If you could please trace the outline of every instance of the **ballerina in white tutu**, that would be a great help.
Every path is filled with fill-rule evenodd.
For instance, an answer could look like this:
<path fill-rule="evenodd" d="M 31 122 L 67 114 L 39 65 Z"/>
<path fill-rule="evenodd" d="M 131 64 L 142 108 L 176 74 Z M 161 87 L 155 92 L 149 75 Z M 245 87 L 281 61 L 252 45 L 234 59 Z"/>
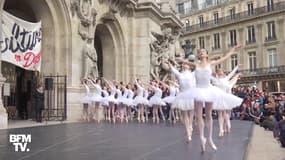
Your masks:
<path fill-rule="evenodd" d="M 88 108 L 92 101 L 91 100 L 90 88 L 89 88 L 88 84 L 88 80 L 86 79 L 82 79 L 81 81 L 85 88 L 85 92 L 86 90 L 84 97 L 82 97 L 81 102 L 82 104 L 83 102 L 83 107 L 82 120 L 87 122 L 88 120 L 88 116 L 89 116 L 88 112 Z"/>
<path fill-rule="evenodd" d="M 153 110 L 153 123 L 159 123 L 159 117 L 158 112 L 159 110 L 163 120 L 165 120 L 164 114 L 162 113 L 161 106 L 165 105 L 167 104 L 162 101 L 162 91 L 159 87 L 158 83 L 156 81 L 152 81 L 151 84 L 152 85 L 145 83 L 145 84 L 149 87 L 151 88 L 154 93 L 154 94 L 149 100 L 149 104 L 152 106 Z"/>
<path fill-rule="evenodd" d="M 238 106 L 236 106 L 230 104 L 226 104 L 223 100 L 215 103 L 213 108 L 217 110 L 218 111 L 219 131 L 219 137 L 222 137 L 226 131 L 228 133 L 230 132 L 231 124 L 230 120 L 231 110 L 233 108 Z M 217 76 L 213 79 L 213 84 L 225 92 L 231 94 L 232 87 L 235 85 L 238 79 L 241 74 L 240 73 L 236 74 L 237 70 L 238 70 L 239 66 L 236 66 L 231 73 L 230 73 L 226 76 L 223 70 L 221 69 L 220 68 L 217 72 Z"/>
<path fill-rule="evenodd" d="M 95 90 L 93 96 L 91 98 L 92 102 L 94 103 L 95 107 L 93 111 L 93 119 L 94 119 L 95 121 L 96 119 L 99 124 L 101 119 L 100 114 L 100 106 L 102 99 L 102 95 L 101 97 L 102 91 L 100 84 L 101 82 L 99 78 L 95 80 L 95 81 L 91 79 L 89 79 L 89 81 L 93 86 Z"/>
<path fill-rule="evenodd" d="M 105 85 L 102 90 L 103 96 L 101 102 L 101 103 L 104 108 L 104 110 L 105 120 L 110 122 L 111 121 L 110 110 L 108 99 L 109 94 Z"/>
<path fill-rule="evenodd" d="M 169 114 L 169 121 L 175 123 L 176 123 L 176 119 L 175 112 L 176 109 L 175 108 L 174 109 L 172 105 L 175 99 L 177 94 L 178 94 L 179 88 L 178 90 L 179 85 L 174 82 L 170 80 L 166 80 L 168 81 L 166 83 L 162 82 L 160 82 L 163 86 L 167 88 L 169 92 L 169 95 L 168 96 L 163 98 L 162 100 L 166 103 L 170 105 Z"/>
<path fill-rule="evenodd" d="M 206 124 L 208 131 L 208 142 L 212 149 L 217 150 L 217 148 L 213 141 L 212 136 L 213 128 L 212 111 L 213 107 L 213 103 L 223 99 L 226 103 L 238 105 L 242 102 L 242 99 L 235 96 L 231 94 L 225 92 L 218 88 L 211 85 L 212 70 L 211 67 L 221 63 L 232 56 L 235 50 L 242 46 L 238 45 L 231 49 L 229 53 L 228 53 L 223 57 L 217 60 L 211 61 L 208 60 L 208 53 L 205 49 L 201 49 L 199 53 L 199 57 L 200 61 L 199 63 L 195 63 L 185 62 L 196 67 L 195 73 L 196 83 L 196 87 L 190 89 L 184 93 L 183 97 L 187 97 L 191 99 L 195 99 L 194 103 L 195 115 L 197 117 L 200 135 L 202 153 L 204 153 L 206 146 L 206 139 L 204 135 L 204 129 L 203 110 L 203 106 L 205 103 Z"/>
<path fill-rule="evenodd" d="M 129 99 L 127 97 L 129 93 L 129 91 L 126 87 L 123 82 L 120 83 L 122 94 L 120 101 L 121 105 L 120 103 L 121 106 L 119 111 L 120 113 L 121 124 L 122 123 L 124 119 L 126 122 L 127 124 L 128 122 L 127 111 L 127 107 L 129 104 Z"/>
<path fill-rule="evenodd" d="M 144 111 L 144 102 L 145 100 L 143 96 L 144 92 L 144 87 L 143 89 L 142 84 L 140 80 L 139 79 L 135 79 L 135 83 L 137 91 L 136 92 L 136 96 L 134 100 L 134 104 L 138 107 L 138 114 L 137 118 L 139 123 L 142 122 L 144 123 L 145 122 Z"/>
<path fill-rule="evenodd" d="M 148 98 L 149 94 L 149 90 L 148 89 L 144 89 L 144 95 L 143 96 L 144 100 L 143 104 L 144 104 L 145 118 L 147 123 L 148 121 L 149 117 L 148 119 L 148 113 L 150 106 Z"/>
<path fill-rule="evenodd" d="M 180 89 L 179 87 L 180 92 L 177 95 L 172 105 L 174 109 L 175 108 L 179 109 L 182 111 L 183 119 L 183 123 L 185 127 L 187 139 L 187 143 L 188 142 L 192 140 L 192 136 L 193 126 L 192 127 L 193 122 L 194 112 L 193 113 L 194 105 L 194 99 L 192 98 L 193 99 L 186 97 L 180 97 L 189 89 L 195 87 L 196 82 L 195 79 L 194 73 L 190 70 L 190 65 L 189 67 L 188 63 L 182 63 L 182 71 L 181 73 L 170 64 L 172 63 L 169 63 L 170 67 L 172 71 L 175 75 L 178 80 L 179 85 Z"/>
<path fill-rule="evenodd" d="M 108 102 L 109 102 L 109 106 L 111 111 L 111 118 L 113 123 L 117 122 L 116 121 L 115 112 L 115 104 L 117 104 L 117 100 L 115 98 L 116 91 L 116 87 L 109 81 L 105 79 L 103 79 L 106 83 L 108 86 L 110 90 L 110 94 L 107 98 Z"/>
<path fill-rule="evenodd" d="M 134 99 L 133 101 L 134 94 L 133 90 L 132 85 L 131 83 L 128 83 L 126 87 L 127 91 L 126 89 L 127 95 L 127 105 L 126 112 L 127 120 L 131 120 L 131 121 L 133 120 L 132 109 L 133 105 L 134 107 Z"/>

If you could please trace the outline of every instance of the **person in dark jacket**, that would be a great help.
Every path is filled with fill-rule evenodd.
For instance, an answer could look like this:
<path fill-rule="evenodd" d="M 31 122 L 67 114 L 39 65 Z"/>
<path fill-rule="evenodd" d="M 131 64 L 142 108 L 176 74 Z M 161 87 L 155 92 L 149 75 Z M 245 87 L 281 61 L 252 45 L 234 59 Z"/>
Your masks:
<path fill-rule="evenodd" d="M 274 130 L 274 132 L 273 133 L 275 138 L 280 141 L 282 147 L 285 148 L 285 118 L 284 116 L 283 120 L 278 123 L 276 123 Z"/>
<path fill-rule="evenodd" d="M 33 96 L 35 104 L 36 118 L 36 122 L 40 122 L 41 124 L 42 120 L 42 111 L 44 108 L 44 91 L 42 83 L 41 85 L 40 83 L 37 87 L 37 88 L 34 93 Z"/>

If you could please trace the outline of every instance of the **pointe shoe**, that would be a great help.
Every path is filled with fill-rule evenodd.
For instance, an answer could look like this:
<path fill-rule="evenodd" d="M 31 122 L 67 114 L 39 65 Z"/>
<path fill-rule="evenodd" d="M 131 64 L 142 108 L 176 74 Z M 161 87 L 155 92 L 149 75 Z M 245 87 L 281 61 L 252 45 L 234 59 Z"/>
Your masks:
<path fill-rule="evenodd" d="M 207 142 L 206 138 L 202 138 L 201 141 L 201 153 L 203 154 L 205 152 L 206 146 L 206 140 Z"/>
<path fill-rule="evenodd" d="M 214 150 L 217 151 L 217 147 L 216 146 L 211 139 L 210 141 L 209 139 L 209 143 L 210 147 Z"/>
<path fill-rule="evenodd" d="M 223 137 L 224 135 L 224 131 L 220 131 L 219 133 L 219 137 Z"/>
<path fill-rule="evenodd" d="M 186 143 L 188 143 L 192 141 L 192 140 L 191 136 L 187 136 L 187 137 Z"/>

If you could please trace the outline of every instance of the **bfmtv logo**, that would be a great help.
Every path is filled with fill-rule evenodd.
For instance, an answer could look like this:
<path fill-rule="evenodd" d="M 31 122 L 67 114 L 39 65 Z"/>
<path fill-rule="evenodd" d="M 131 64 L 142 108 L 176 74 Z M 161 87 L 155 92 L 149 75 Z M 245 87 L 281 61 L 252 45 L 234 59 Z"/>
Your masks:
<path fill-rule="evenodd" d="M 31 150 L 28 147 L 28 143 L 31 143 L 31 134 L 10 134 L 9 137 L 9 142 L 13 144 L 15 148 L 15 152 L 28 152 Z"/>

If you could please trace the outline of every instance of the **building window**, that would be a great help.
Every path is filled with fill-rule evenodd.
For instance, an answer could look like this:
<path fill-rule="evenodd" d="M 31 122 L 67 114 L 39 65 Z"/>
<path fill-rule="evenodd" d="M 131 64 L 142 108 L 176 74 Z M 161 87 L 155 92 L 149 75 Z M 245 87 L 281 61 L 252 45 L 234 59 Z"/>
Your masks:
<path fill-rule="evenodd" d="M 273 11 L 274 9 L 274 4 L 273 0 L 267 0 L 267 7 L 268 11 Z"/>
<path fill-rule="evenodd" d="M 186 31 L 190 31 L 190 20 L 187 20 L 185 21 Z"/>
<path fill-rule="evenodd" d="M 201 49 L 205 48 L 205 44 L 204 37 L 199 37 L 199 43 L 200 49 Z"/>
<path fill-rule="evenodd" d="M 218 24 L 219 22 L 219 13 L 217 12 L 215 13 L 214 14 L 214 24 Z"/>
<path fill-rule="evenodd" d="M 277 58 L 276 49 L 274 48 L 272 49 L 268 49 L 268 53 L 269 67 L 272 67 L 277 66 Z"/>
<path fill-rule="evenodd" d="M 219 49 L 220 47 L 220 37 L 219 33 L 215 33 L 214 36 L 214 45 L 213 50 Z"/>
<path fill-rule="evenodd" d="M 249 2 L 248 5 L 248 15 L 250 16 L 254 14 L 254 11 L 253 2 Z"/>
<path fill-rule="evenodd" d="M 256 52 L 250 52 L 248 53 L 249 59 L 249 67 L 250 71 L 254 71 L 255 70 L 257 65 L 256 64 Z"/>
<path fill-rule="evenodd" d="M 199 16 L 199 23 L 201 28 L 203 24 L 204 23 L 204 19 L 203 16 Z"/>
<path fill-rule="evenodd" d="M 185 14 L 185 12 L 184 3 L 179 3 L 178 5 L 177 3 L 178 12 L 181 14 Z"/>
<path fill-rule="evenodd" d="M 237 39 L 236 34 L 236 30 L 230 30 L 230 42 L 229 46 L 231 47 L 237 45 Z"/>
<path fill-rule="evenodd" d="M 221 65 L 222 64 L 217 64 L 215 67 L 215 69 L 216 71 L 222 68 Z"/>
<path fill-rule="evenodd" d="M 231 19 L 234 19 L 235 17 L 235 8 L 234 6 L 231 10 L 230 8 L 230 15 Z"/>
<path fill-rule="evenodd" d="M 268 22 L 267 25 L 267 29 L 268 33 L 267 36 L 266 41 L 276 40 L 275 25 L 274 21 L 270 21 L 272 22 Z"/>
<path fill-rule="evenodd" d="M 248 35 L 247 44 L 250 44 L 256 42 L 255 35 L 255 30 L 254 26 L 248 26 Z"/>
<path fill-rule="evenodd" d="M 231 69 L 233 70 L 238 64 L 238 60 L 237 55 L 232 55 L 231 58 Z"/>

